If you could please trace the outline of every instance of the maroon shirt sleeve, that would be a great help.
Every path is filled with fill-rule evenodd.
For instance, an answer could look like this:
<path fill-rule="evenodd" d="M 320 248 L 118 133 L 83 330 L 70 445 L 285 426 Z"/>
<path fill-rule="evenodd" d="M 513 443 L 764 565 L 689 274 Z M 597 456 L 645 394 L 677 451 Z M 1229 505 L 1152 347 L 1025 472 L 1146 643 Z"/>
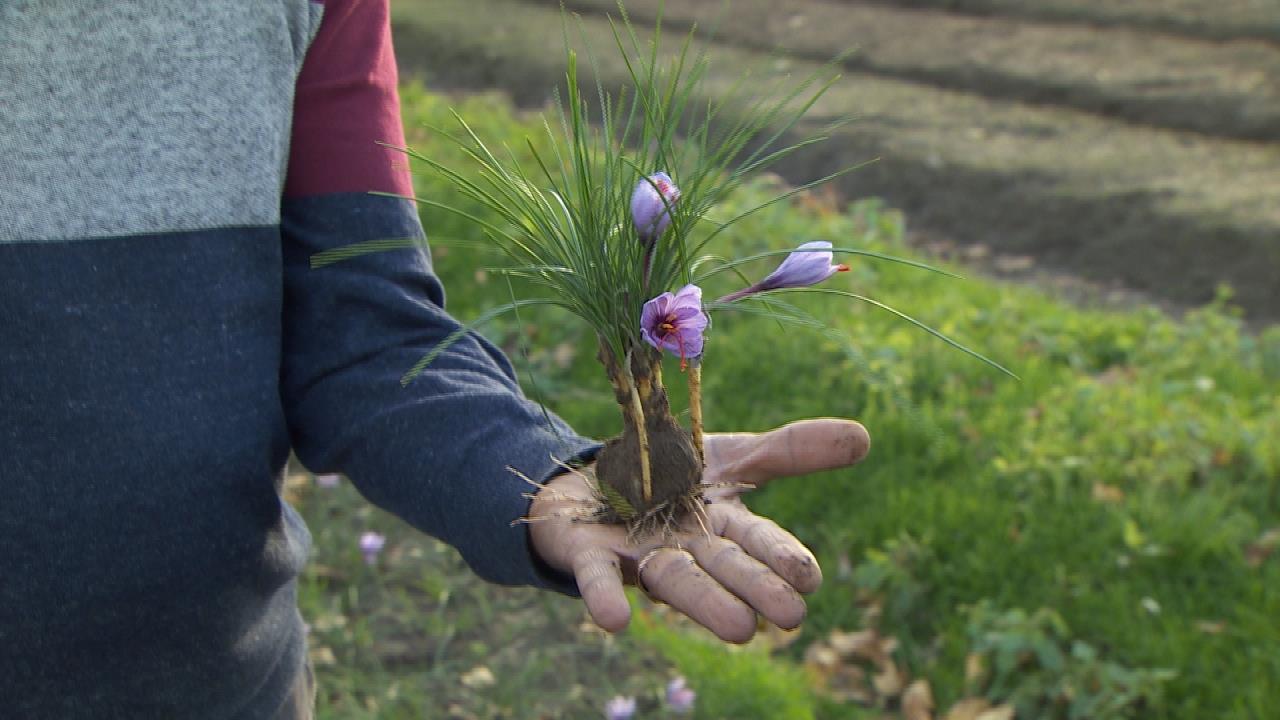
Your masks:
<path fill-rule="evenodd" d="M 286 199 L 332 193 L 380 191 L 412 196 L 412 184 L 406 156 L 379 143 L 402 148 L 404 140 L 397 89 L 398 73 L 391 40 L 388 0 L 328 0 L 324 5 L 321 26 L 308 51 L 297 82 L 290 157 L 284 193 Z"/>

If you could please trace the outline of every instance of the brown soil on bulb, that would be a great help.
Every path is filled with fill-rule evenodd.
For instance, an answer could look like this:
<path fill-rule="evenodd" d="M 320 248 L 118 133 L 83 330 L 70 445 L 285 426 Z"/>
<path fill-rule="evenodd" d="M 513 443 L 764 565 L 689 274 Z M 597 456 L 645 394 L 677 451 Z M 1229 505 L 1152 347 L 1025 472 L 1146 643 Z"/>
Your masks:
<path fill-rule="evenodd" d="M 641 516 L 653 507 L 693 493 L 701 486 L 702 468 L 689 432 L 677 424 L 669 415 L 647 418 L 646 425 L 649 438 L 652 498 L 646 502 L 643 495 L 639 455 L 640 451 L 637 433 L 630 427 L 623 434 L 608 441 L 598 454 L 596 460 L 596 474 L 600 481 L 617 490 Z"/>
<path fill-rule="evenodd" d="M 661 354 L 653 348 L 643 347 L 632 350 L 630 369 L 626 373 L 603 344 L 598 357 L 606 369 L 614 388 L 615 398 L 623 412 L 624 428 L 621 435 L 608 441 L 597 455 L 595 469 L 599 484 L 615 489 L 627 502 L 635 513 L 630 519 L 613 507 L 617 518 L 627 520 L 634 530 L 660 515 L 677 524 L 700 497 L 703 463 L 690 432 L 679 425 L 672 415 L 661 375 Z M 650 477 L 652 494 L 647 501 L 644 496 L 640 454 L 640 440 L 633 414 L 633 386 L 642 411 L 649 448 Z"/>

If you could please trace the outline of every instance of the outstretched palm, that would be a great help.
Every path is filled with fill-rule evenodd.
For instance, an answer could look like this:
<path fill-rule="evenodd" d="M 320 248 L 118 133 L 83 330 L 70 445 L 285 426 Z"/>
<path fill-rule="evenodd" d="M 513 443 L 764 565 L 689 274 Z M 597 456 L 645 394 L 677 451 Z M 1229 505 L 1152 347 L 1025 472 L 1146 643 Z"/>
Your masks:
<path fill-rule="evenodd" d="M 777 478 L 848 466 L 862 460 L 869 447 L 869 438 L 861 423 L 840 419 L 813 419 L 793 423 L 763 434 L 714 434 L 707 436 L 704 482 L 708 486 L 705 529 L 696 523 L 675 536 L 631 543 L 623 526 L 576 521 L 571 508 L 594 496 L 588 480 L 577 472 L 555 477 L 535 499 L 530 516 L 544 519 L 530 526 L 533 549 L 553 568 L 573 574 L 591 616 L 604 630 L 619 631 L 629 623 L 630 607 L 623 590 L 624 583 L 639 583 L 653 598 L 669 604 L 729 642 L 747 642 L 755 632 L 757 613 L 784 629 L 798 626 L 806 613 L 802 593 L 814 592 L 822 582 L 821 570 L 809 549 L 771 520 L 751 513 L 729 485 L 761 486 Z"/>

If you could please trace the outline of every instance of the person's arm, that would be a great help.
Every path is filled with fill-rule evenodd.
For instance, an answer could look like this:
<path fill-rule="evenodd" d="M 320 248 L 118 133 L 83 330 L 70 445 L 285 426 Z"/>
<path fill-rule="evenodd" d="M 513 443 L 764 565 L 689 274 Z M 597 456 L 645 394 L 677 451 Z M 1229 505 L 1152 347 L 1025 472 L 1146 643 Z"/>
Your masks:
<path fill-rule="evenodd" d="M 423 236 L 413 202 L 371 195 L 369 190 L 413 195 L 405 157 L 378 144 L 403 145 L 395 62 L 391 47 L 386 0 L 344 0 L 326 2 L 319 32 L 308 52 L 297 86 L 290 164 L 282 210 L 284 275 L 282 394 L 292 441 L 300 460 L 314 472 L 345 472 L 369 500 L 457 548 L 480 577 L 502 584 L 533 584 L 574 593 L 573 582 L 541 568 L 529 549 L 527 527 L 510 525 L 528 512 L 530 486 L 507 467 L 540 481 L 556 473 L 557 463 L 588 456 L 596 446 L 522 396 L 509 363 L 498 349 L 472 333 L 455 343 L 405 388 L 399 382 L 404 373 L 459 325 L 444 309 L 444 294 L 425 250 L 409 249 L 366 255 L 313 271 L 308 263 L 316 253 L 367 240 Z"/>
<path fill-rule="evenodd" d="M 412 194 L 402 157 L 374 143 L 403 144 L 385 0 L 350 0 L 330 4 L 299 81 L 293 152 L 284 206 L 285 302 L 282 386 L 291 435 L 299 456 L 313 471 L 345 471 L 369 499 L 458 548 L 478 575 L 498 583 L 540 585 L 582 595 L 592 616 L 607 630 L 620 630 L 630 617 L 622 583 L 642 580 L 653 597 L 670 604 L 729 641 L 745 641 L 754 631 L 757 611 L 779 625 L 794 626 L 805 616 L 801 593 L 816 590 L 822 575 L 811 552 L 771 521 L 751 514 L 735 497 L 718 497 L 708 507 L 709 533 L 697 527 L 677 538 L 628 542 L 622 526 L 572 521 L 562 510 L 593 495 L 581 473 L 562 473 L 555 460 L 588 459 L 598 446 L 553 418 L 548 426 L 541 409 L 522 397 L 508 362 L 496 348 L 472 334 L 455 344 L 405 390 L 398 382 L 403 373 L 459 325 L 443 311 L 443 293 L 425 252 L 406 251 L 361 256 L 315 272 L 308 268 L 313 254 L 359 241 L 421 235 L 415 209 L 408 201 L 368 195 L 367 190 Z M 706 481 L 761 485 L 776 477 L 846 466 L 863 459 L 869 442 L 865 428 L 853 421 L 819 420 L 797 423 L 767 434 L 708 436 Z M 535 480 L 551 479 L 531 508 L 522 495 L 531 488 L 508 469 L 510 465 Z M 528 513 L 553 519 L 525 527 L 508 525 Z"/>

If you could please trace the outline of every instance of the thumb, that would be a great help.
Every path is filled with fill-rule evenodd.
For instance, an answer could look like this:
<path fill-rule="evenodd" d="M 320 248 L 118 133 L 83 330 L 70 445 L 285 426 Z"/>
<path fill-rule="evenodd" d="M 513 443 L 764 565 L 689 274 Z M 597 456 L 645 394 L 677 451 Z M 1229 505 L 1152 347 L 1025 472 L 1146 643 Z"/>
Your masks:
<path fill-rule="evenodd" d="M 857 421 L 835 418 L 816 418 L 794 422 L 761 434 L 741 433 L 707 435 L 705 444 L 707 483 L 734 482 L 762 486 L 773 479 L 845 467 L 857 463 L 865 457 L 870 447 L 870 438 L 865 428 Z"/>

